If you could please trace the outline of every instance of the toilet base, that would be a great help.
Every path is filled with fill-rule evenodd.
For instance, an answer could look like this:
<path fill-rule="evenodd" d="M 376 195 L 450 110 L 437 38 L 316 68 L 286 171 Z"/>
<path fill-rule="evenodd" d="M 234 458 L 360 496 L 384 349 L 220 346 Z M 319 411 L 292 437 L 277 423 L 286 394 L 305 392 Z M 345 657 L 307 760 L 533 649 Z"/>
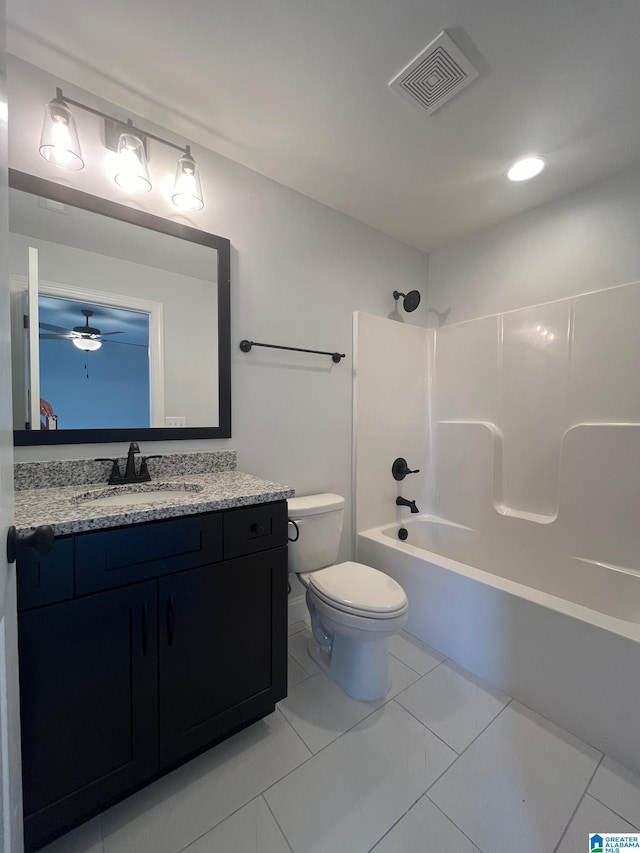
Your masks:
<path fill-rule="evenodd" d="M 308 640 L 308 653 L 321 670 L 349 696 L 362 701 L 372 701 L 381 699 L 388 693 L 390 686 L 388 667 L 388 654 L 386 637 L 362 641 L 334 634 L 331 651 L 326 653 L 314 639 Z"/>

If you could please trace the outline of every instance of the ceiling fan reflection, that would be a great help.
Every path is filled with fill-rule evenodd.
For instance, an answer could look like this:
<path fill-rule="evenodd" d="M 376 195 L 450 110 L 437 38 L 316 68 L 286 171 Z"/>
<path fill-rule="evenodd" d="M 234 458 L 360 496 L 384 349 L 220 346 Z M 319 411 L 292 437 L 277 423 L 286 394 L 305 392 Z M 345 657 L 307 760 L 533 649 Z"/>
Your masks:
<path fill-rule="evenodd" d="M 109 336 L 124 334 L 124 331 L 103 332 L 99 329 L 89 325 L 89 319 L 95 313 L 89 309 L 80 309 L 85 318 L 85 325 L 74 326 L 70 329 L 43 322 L 39 323 L 40 328 L 52 333 L 48 334 L 40 333 L 39 338 L 45 340 L 69 340 L 79 349 L 86 352 L 98 350 L 104 343 L 114 343 L 131 346 L 142 346 L 144 345 L 122 341 L 104 340 Z"/>

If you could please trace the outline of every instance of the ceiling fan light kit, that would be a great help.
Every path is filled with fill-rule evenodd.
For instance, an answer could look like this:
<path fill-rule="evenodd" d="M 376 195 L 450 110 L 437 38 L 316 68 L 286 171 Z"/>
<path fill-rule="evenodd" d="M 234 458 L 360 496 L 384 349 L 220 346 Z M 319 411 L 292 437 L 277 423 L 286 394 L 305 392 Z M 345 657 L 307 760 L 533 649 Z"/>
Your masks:
<path fill-rule="evenodd" d="M 120 331 L 107 332 L 103 333 L 100 329 L 89 325 L 89 318 L 95 313 L 89 309 L 82 309 L 81 312 L 85 318 L 85 325 L 74 326 L 73 329 L 66 329 L 63 327 L 47 323 L 41 322 L 40 327 L 53 334 L 41 335 L 40 338 L 54 340 L 70 340 L 76 348 L 85 352 L 96 351 L 102 347 L 103 342 L 102 337 L 124 334 Z"/>
<path fill-rule="evenodd" d="M 123 122 L 89 106 L 64 96 L 61 88 L 56 88 L 56 97 L 46 105 L 39 150 L 41 155 L 49 162 L 60 167 L 75 170 L 84 169 L 85 162 L 82 156 L 75 120 L 69 104 L 104 119 L 104 130 L 105 146 L 117 153 L 114 181 L 124 191 L 134 193 L 151 191 L 152 185 L 148 168 L 148 141 L 153 140 L 180 152 L 171 198 L 173 204 L 181 210 L 194 211 L 204 208 L 204 202 L 198 166 L 191 154 L 189 145 L 181 146 L 136 127 L 130 119 Z"/>

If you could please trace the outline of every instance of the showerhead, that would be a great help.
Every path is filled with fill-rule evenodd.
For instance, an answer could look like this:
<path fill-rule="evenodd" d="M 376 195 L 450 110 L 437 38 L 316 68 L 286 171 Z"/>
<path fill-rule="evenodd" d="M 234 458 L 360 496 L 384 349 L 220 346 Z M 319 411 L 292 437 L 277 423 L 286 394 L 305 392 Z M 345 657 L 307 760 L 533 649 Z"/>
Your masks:
<path fill-rule="evenodd" d="M 420 303 L 421 298 L 420 294 L 417 290 L 413 290 L 406 294 L 401 293 L 397 291 L 393 291 L 393 296 L 396 301 L 401 297 L 403 297 L 403 307 L 406 312 L 414 312 Z"/>

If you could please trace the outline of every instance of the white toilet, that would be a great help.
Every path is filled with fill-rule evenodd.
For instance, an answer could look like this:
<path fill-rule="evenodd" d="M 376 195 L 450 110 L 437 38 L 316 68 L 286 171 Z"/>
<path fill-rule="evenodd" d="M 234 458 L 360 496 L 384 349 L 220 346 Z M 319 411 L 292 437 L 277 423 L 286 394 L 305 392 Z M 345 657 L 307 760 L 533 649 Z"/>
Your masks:
<path fill-rule="evenodd" d="M 336 684 L 352 697 L 362 700 L 375 700 L 385 696 L 389 688 L 387 637 L 401 630 L 407 621 L 408 604 L 405 592 L 400 585 L 384 573 L 365 565 L 350 561 L 334 565 L 338 553 L 343 523 L 345 498 L 334 494 L 320 494 L 288 499 L 288 517 L 298 527 L 298 539 L 289 543 L 289 571 L 295 573 L 306 589 L 306 601 L 311 619 L 313 639 L 309 641 L 308 653 Z M 295 526 L 289 524 L 290 541 L 296 538 Z"/>

